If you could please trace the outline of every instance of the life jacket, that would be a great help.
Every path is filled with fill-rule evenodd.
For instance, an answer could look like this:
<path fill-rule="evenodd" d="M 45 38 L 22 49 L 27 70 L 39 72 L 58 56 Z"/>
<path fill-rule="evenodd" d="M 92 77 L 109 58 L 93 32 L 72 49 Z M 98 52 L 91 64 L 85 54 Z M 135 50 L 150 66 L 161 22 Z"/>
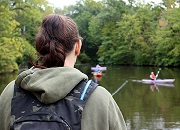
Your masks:
<path fill-rule="evenodd" d="M 81 123 L 82 113 L 86 103 L 91 94 L 96 88 L 99 85 L 93 82 L 89 81 L 88 82 L 83 80 L 64 98 L 54 103 L 50 104 L 45 104 L 41 102 L 30 92 L 26 91 L 23 89 L 14 85 L 14 94 L 12 99 L 11 108 L 11 122 L 10 120 L 11 125 L 10 130 L 81 130 Z"/>
<path fill-rule="evenodd" d="M 156 79 L 156 76 L 153 74 L 151 74 L 150 77 L 152 80 Z"/>

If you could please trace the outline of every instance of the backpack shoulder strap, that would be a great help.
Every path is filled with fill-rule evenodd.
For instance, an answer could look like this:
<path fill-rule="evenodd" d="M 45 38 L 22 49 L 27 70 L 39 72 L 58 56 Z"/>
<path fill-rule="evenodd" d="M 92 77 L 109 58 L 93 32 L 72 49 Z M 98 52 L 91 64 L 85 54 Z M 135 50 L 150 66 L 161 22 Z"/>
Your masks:
<path fill-rule="evenodd" d="M 93 81 L 94 80 L 89 80 L 86 84 L 80 98 L 80 100 L 83 100 L 87 101 L 87 100 L 95 89 L 97 88 L 98 84 Z"/>
<path fill-rule="evenodd" d="M 74 98 L 78 98 L 80 101 L 81 99 L 81 101 L 83 105 L 84 108 L 85 104 L 90 96 L 97 87 L 99 85 L 92 80 L 82 80 L 81 82 L 77 84 L 75 88 L 67 95 L 69 96 L 73 96 Z"/>

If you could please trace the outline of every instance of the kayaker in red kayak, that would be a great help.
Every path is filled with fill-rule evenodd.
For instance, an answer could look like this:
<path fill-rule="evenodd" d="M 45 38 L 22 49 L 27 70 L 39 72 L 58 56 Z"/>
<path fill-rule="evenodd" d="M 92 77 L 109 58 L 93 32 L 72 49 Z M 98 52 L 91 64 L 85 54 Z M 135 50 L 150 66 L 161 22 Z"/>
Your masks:
<path fill-rule="evenodd" d="M 150 76 L 151 80 L 155 80 L 156 79 L 156 75 L 155 77 L 154 72 L 151 72 Z"/>

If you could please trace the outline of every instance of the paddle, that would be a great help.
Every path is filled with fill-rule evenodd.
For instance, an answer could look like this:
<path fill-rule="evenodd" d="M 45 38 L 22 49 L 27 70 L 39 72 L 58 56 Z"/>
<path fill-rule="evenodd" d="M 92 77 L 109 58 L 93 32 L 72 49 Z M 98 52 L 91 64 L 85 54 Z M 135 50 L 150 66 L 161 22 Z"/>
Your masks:
<path fill-rule="evenodd" d="M 157 78 L 161 69 L 160 67 L 156 75 L 156 79 Z"/>
<path fill-rule="evenodd" d="M 122 88 L 123 88 L 128 81 L 127 79 L 116 91 L 112 93 L 112 97 L 113 96 Z"/>

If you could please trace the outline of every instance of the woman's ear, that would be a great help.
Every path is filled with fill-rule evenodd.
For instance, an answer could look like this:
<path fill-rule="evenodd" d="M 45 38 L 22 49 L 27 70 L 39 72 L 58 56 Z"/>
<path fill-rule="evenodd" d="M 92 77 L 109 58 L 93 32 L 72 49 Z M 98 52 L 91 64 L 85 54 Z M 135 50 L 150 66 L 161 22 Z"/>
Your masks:
<path fill-rule="evenodd" d="M 82 43 L 80 39 L 75 43 L 75 54 L 77 57 L 80 53 L 81 48 L 82 44 Z"/>

